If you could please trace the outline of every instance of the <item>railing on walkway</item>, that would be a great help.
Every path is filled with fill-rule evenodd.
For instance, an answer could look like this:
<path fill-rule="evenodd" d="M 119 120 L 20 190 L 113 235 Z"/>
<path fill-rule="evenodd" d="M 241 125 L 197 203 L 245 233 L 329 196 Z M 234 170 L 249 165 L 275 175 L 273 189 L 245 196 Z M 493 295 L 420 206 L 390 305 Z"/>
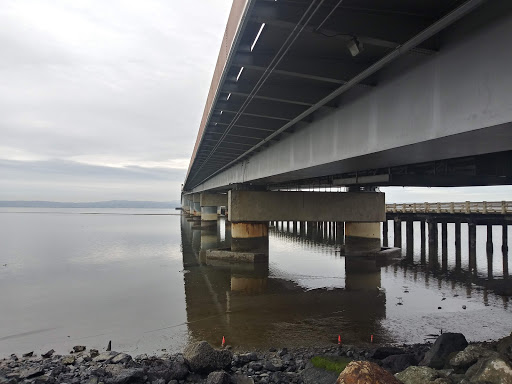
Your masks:
<path fill-rule="evenodd" d="M 427 203 L 402 203 L 386 204 L 386 212 L 393 213 L 440 213 L 463 214 L 507 214 L 512 213 L 512 201 L 488 202 L 473 202 L 467 201 L 465 202 Z"/>

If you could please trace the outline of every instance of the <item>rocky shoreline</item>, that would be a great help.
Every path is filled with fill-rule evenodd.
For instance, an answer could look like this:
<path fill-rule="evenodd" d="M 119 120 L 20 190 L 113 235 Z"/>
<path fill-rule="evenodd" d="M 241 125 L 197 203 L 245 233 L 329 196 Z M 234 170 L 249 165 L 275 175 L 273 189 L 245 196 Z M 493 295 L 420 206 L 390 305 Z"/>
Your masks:
<path fill-rule="evenodd" d="M 48 384 L 59 383 L 116 384 L 139 383 L 164 384 L 206 383 L 211 384 L 282 383 L 305 384 L 313 383 L 340 384 L 370 383 L 381 384 L 418 384 L 431 382 L 438 384 L 464 384 L 473 383 L 512 384 L 512 334 L 496 342 L 468 344 L 464 336 L 457 333 L 444 333 L 434 343 L 396 346 L 376 346 L 372 348 L 359 348 L 347 345 L 338 345 L 328 348 L 271 349 L 267 351 L 234 353 L 229 349 L 214 349 L 204 341 L 189 345 L 179 354 L 155 356 L 141 355 L 134 357 L 127 354 L 110 351 L 101 352 L 76 345 L 70 355 L 56 355 L 53 350 L 39 356 L 29 353 L 20 357 L 15 355 L 0 360 L 0 384 L 30 383 L 37 384 Z"/>

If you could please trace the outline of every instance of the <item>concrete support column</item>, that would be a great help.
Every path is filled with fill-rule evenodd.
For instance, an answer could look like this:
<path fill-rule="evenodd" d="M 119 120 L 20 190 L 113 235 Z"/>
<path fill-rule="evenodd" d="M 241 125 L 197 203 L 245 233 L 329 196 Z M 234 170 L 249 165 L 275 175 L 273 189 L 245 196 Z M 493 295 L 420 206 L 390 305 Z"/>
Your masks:
<path fill-rule="evenodd" d="M 493 277 L 493 242 L 492 225 L 487 225 L 487 237 L 486 248 L 487 262 L 488 278 L 490 281 Z"/>
<path fill-rule="evenodd" d="M 344 229 L 345 223 L 343 222 L 336 222 L 336 239 L 338 244 L 344 244 L 345 232 L 345 227 Z"/>
<path fill-rule="evenodd" d="M 425 221 L 420 221 L 420 257 L 421 263 L 425 264 L 426 262 L 426 225 Z"/>
<path fill-rule="evenodd" d="M 200 196 L 201 195 L 197 193 L 193 195 L 193 215 L 196 217 L 200 217 L 201 215 Z"/>
<path fill-rule="evenodd" d="M 412 259 L 413 255 L 413 247 L 414 241 L 413 232 L 414 234 L 413 225 L 413 221 L 411 220 L 407 220 L 406 223 L 406 253 L 407 257 Z"/>
<path fill-rule="evenodd" d="M 468 230 L 469 252 L 469 268 L 471 272 L 475 272 L 476 274 L 476 224 L 474 223 L 468 223 Z"/>
<path fill-rule="evenodd" d="M 401 224 L 401 220 L 400 220 L 396 218 L 394 220 L 394 247 L 401 248 L 402 246 L 402 237 Z"/>
<path fill-rule="evenodd" d="M 268 222 L 233 222 L 231 225 L 231 251 L 242 252 L 268 253 Z"/>
<path fill-rule="evenodd" d="M 345 250 L 348 255 L 380 250 L 381 245 L 380 242 L 380 223 L 378 222 L 367 223 L 345 222 Z"/>
<path fill-rule="evenodd" d="M 441 232 L 442 244 L 442 253 L 441 251 L 442 257 L 442 267 L 443 271 L 446 271 L 448 267 L 448 235 L 447 224 L 448 223 L 445 222 L 441 223 L 441 227 L 442 233 Z"/>
<path fill-rule="evenodd" d="M 455 252 L 456 268 L 458 271 L 461 267 L 461 223 L 456 221 L 455 226 Z"/>
<path fill-rule="evenodd" d="M 437 222 L 433 221 L 428 221 L 428 231 L 429 253 L 429 262 L 431 267 L 437 267 L 438 262 L 437 258 L 438 254 L 438 226 Z"/>
<path fill-rule="evenodd" d="M 502 244 L 503 264 L 503 275 L 505 278 L 509 276 L 508 269 L 508 227 L 505 223 L 502 227 Z"/>
<path fill-rule="evenodd" d="M 216 226 L 217 222 L 217 206 L 202 206 L 201 209 L 201 226 L 203 227 Z"/>
<path fill-rule="evenodd" d="M 383 233 L 382 235 L 383 237 L 383 245 L 384 247 L 388 247 L 388 220 L 385 220 L 383 223 L 382 229 Z"/>

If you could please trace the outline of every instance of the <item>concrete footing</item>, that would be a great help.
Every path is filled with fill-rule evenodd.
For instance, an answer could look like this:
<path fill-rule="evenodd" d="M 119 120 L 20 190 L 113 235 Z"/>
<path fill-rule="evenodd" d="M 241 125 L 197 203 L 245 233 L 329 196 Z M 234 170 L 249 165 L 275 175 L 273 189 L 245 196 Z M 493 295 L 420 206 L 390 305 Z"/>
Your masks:
<path fill-rule="evenodd" d="M 233 251 L 229 249 L 214 249 L 206 251 L 206 258 L 207 262 L 210 260 L 217 260 L 236 263 L 264 263 L 268 262 L 268 253 L 243 252 L 237 251 Z"/>

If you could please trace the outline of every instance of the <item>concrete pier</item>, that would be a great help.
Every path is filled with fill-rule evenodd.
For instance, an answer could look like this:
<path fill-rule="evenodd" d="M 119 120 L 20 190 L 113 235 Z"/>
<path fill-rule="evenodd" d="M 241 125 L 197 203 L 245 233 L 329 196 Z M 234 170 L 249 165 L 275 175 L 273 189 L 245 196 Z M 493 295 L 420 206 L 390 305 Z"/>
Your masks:
<path fill-rule="evenodd" d="M 200 194 L 197 193 L 192 195 L 193 203 L 192 210 L 193 208 L 193 216 L 198 217 L 202 216 L 201 215 L 200 198 Z"/>
<path fill-rule="evenodd" d="M 345 222 L 345 251 L 347 255 L 356 254 L 363 254 L 366 252 L 372 252 L 380 250 L 381 246 L 380 241 L 380 223 L 363 223 Z"/>
<path fill-rule="evenodd" d="M 402 238 L 401 225 L 401 221 L 397 219 L 395 219 L 394 222 L 394 247 L 402 248 Z"/>
<path fill-rule="evenodd" d="M 225 194 L 201 193 L 200 196 L 201 218 L 201 225 L 204 227 L 216 225 L 218 214 L 218 207 L 227 205 L 227 195 Z"/>
<path fill-rule="evenodd" d="M 469 267 L 470 271 L 475 272 L 476 272 L 476 224 L 472 223 L 468 223 L 468 230 L 469 252 Z"/>
<path fill-rule="evenodd" d="M 268 253 L 268 222 L 232 222 L 231 227 L 231 250 L 237 252 Z"/>

